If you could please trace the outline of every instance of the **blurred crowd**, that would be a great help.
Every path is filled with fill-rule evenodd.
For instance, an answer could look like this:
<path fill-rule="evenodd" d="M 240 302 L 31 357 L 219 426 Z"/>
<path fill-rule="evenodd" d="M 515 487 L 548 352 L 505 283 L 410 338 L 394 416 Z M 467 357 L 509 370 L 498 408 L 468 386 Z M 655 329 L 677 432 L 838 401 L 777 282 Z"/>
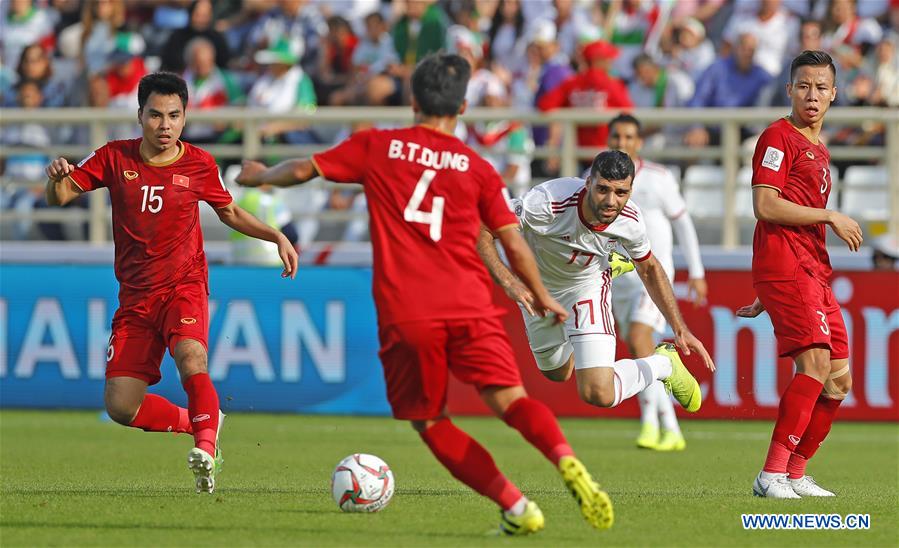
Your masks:
<path fill-rule="evenodd" d="M 410 104 L 410 74 L 417 60 L 438 49 L 461 54 L 474 68 L 467 96 L 470 106 L 552 109 L 570 106 L 596 108 L 785 106 L 790 57 L 805 49 L 829 50 L 837 64 L 838 105 L 899 107 L 899 0 L 379 0 L 6 0 L 0 24 L 0 101 L 4 107 L 136 107 L 137 84 L 144 74 L 161 69 L 181 73 L 190 85 L 190 110 L 244 105 L 279 112 L 333 105 L 394 106 Z M 531 153 L 535 145 L 560 145 L 561 127 L 531 127 L 510 121 L 460 127 L 459 136 L 482 149 L 513 190 L 526 189 L 533 177 L 557 174 L 558 159 L 533 163 Z M 89 131 L 84 127 L 55 128 L 26 123 L 23 127 L 3 126 L 3 145 L 89 144 Z M 352 129 L 278 122 L 265 125 L 261 131 L 266 142 L 328 145 Z M 678 146 L 703 147 L 718 140 L 715 128 L 695 127 L 657 128 L 646 147 Z M 183 138 L 194 143 L 231 143 L 241 141 L 239 127 L 190 123 Z M 875 125 L 830 129 L 830 143 L 875 145 L 883 141 L 882 128 Z M 5 159 L 4 176 L 22 179 L 40 178 L 46 158 L 25 154 Z M 581 146 L 604 146 L 605 128 L 584 126 L 577 131 Z M 113 128 L 108 138 L 138 137 L 136 123 Z M 361 207 L 334 194 L 325 205 Z"/>

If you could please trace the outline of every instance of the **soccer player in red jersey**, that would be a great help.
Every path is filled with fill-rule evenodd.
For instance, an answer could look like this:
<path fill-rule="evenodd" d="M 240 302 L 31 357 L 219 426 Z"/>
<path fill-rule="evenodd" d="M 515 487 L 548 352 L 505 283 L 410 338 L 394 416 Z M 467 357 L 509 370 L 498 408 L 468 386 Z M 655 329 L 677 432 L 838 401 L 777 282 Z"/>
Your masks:
<path fill-rule="evenodd" d="M 287 186 L 302 183 L 320 175 L 331 181 L 362 184 L 368 200 L 373 251 L 373 293 L 378 315 L 380 354 L 394 418 L 409 421 L 438 460 L 459 480 L 501 507 L 501 532 L 514 536 L 542 530 L 545 521 L 539 507 L 500 472 L 489 453 L 448 418 L 445 407 L 449 374 L 476 388 L 487 406 L 553 462 L 580 505 L 585 519 L 599 530 L 613 525 L 612 503 L 575 456 L 550 409 L 525 393 L 508 339 L 491 299 L 491 280 L 477 252 L 476 243 L 482 222 L 498 235 L 513 268 L 535 296 L 535 310 L 542 315 L 555 314 L 561 322 L 568 314 L 548 293 L 540 279 L 534 258 L 517 229 L 518 221 L 507 205 L 502 179 L 488 163 L 453 135 L 457 117 L 465 108 L 464 96 L 471 70 L 466 60 L 456 55 L 436 54 L 421 60 L 412 77 L 413 105 L 417 125 L 401 129 L 360 131 L 333 148 L 308 159 L 288 160 L 268 169 L 258 162 L 246 161 L 237 182 L 250 186 L 265 184 Z"/>
<path fill-rule="evenodd" d="M 791 81 L 786 87 L 792 103 L 792 114 L 773 123 L 762 134 L 756 146 L 753 161 L 753 205 L 757 222 L 753 243 L 753 282 L 757 297 L 754 303 L 737 311 L 738 316 L 753 317 L 767 309 L 774 329 L 779 355 L 792 357 L 797 373 L 783 393 L 765 465 L 752 486 L 756 496 L 776 498 L 799 498 L 805 496 L 834 496 L 805 474 L 806 465 L 828 434 L 837 409 L 851 388 L 848 338 L 841 311 L 828 284 L 832 271 L 825 243 L 826 225 L 855 252 L 862 243 L 862 233 L 858 224 L 846 215 L 825 209 L 832 183 L 829 165 L 829 152 L 819 138 L 824 116 L 836 96 L 834 65 L 830 56 L 822 51 L 804 51 L 791 62 Z"/>
<path fill-rule="evenodd" d="M 212 205 L 223 223 L 246 235 L 276 243 L 285 267 L 281 277 L 296 276 L 297 254 L 286 237 L 235 205 L 222 182 L 212 155 L 179 139 L 184 127 L 188 92 L 185 82 L 173 73 L 154 73 L 141 78 L 138 93 L 138 116 L 143 138 L 110 142 L 93 152 L 75 167 L 60 157 L 48 165 L 47 201 L 52 205 L 64 205 L 83 193 L 106 186 L 111 199 L 116 275 L 120 285 L 119 306 L 114 316 L 108 349 L 104 398 L 108 414 L 115 422 L 149 431 L 193 434 L 195 446 L 188 454 L 188 466 L 194 474 L 197 492 L 214 490 L 214 478 L 222 463 L 217 446 L 222 417 L 218 396 L 207 371 L 208 279 L 198 204 L 202 200 Z M 166 348 L 173 356 L 188 398 L 188 409 L 181 408 L 161 396 L 147 393 L 147 387 L 160 381 L 160 364 Z"/>

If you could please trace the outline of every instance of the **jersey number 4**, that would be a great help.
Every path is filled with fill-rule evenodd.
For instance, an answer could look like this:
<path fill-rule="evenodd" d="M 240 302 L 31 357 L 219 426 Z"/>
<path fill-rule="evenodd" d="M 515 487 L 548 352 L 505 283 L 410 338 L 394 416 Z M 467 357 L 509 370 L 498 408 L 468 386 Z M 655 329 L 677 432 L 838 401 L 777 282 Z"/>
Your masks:
<path fill-rule="evenodd" d="M 437 172 L 429 169 L 424 171 L 416 185 L 412 195 L 404 210 L 404 220 L 408 222 L 420 223 L 429 225 L 429 234 L 431 239 L 436 242 L 440 240 L 442 236 L 442 224 L 445 198 L 440 196 L 434 196 L 432 200 L 432 208 L 430 212 L 421 211 L 419 208 Z"/>

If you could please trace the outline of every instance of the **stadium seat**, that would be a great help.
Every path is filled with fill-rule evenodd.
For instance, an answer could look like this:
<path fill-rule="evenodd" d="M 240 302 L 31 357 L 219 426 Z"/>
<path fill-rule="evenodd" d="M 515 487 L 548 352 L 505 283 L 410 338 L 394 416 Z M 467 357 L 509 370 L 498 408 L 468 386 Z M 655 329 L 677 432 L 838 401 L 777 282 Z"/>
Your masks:
<path fill-rule="evenodd" d="M 724 171 L 720 166 L 706 165 L 693 165 L 686 169 L 683 179 L 683 191 L 688 210 L 693 218 L 723 218 L 723 199 Z"/>
<path fill-rule="evenodd" d="M 883 221 L 889 219 L 889 209 L 888 174 L 885 166 L 851 166 L 847 169 L 843 180 L 842 195 L 842 211 L 846 214 L 862 221 Z"/>

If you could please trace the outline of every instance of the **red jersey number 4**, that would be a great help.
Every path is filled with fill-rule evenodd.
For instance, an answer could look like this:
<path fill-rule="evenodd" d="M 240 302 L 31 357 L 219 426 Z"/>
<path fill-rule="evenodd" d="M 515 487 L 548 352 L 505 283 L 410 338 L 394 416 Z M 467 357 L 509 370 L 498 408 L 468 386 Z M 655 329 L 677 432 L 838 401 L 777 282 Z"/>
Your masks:
<path fill-rule="evenodd" d="M 419 209 L 424 198 L 436 174 L 435 170 L 427 169 L 422 174 L 415 187 L 412 195 L 404 210 L 404 220 L 408 222 L 420 223 L 429 225 L 429 236 L 435 242 L 441 241 L 442 233 L 442 226 L 445 198 L 440 196 L 434 196 L 432 200 L 432 207 L 430 212 L 426 212 Z"/>

